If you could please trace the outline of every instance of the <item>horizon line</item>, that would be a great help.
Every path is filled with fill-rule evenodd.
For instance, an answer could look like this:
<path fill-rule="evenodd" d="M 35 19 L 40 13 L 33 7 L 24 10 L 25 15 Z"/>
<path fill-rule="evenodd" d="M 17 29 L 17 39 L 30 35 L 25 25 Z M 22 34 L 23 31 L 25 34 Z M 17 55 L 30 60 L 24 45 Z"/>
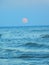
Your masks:
<path fill-rule="evenodd" d="M 9 28 L 13 27 L 11 28 L 16 27 L 41 27 L 45 26 L 43 27 L 49 26 L 49 25 L 33 25 L 29 26 L 0 26 L 0 28 L 7 28 L 5 27 Z"/>

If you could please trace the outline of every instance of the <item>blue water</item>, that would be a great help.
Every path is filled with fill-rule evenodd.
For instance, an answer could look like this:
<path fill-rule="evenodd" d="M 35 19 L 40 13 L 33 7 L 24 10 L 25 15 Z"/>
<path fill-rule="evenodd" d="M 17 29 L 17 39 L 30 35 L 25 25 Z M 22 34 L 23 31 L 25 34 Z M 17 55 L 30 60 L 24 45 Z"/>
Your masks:
<path fill-rule="evenodd" d="M 49 26 L 35 26 L 31 27 L 27 26 L 29 27 L 4 27 L 0 28 L 0 65 L 49 65 Z"/>

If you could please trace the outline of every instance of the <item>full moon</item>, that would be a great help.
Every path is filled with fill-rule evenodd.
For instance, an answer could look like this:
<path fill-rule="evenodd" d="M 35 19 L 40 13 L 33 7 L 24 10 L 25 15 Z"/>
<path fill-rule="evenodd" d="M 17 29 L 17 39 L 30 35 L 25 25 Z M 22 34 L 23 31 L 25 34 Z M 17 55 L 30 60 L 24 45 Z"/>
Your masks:
<path fill-rule="evenodd" d="M 23 23 L 27 23 L 28 21 L 28 19 L 27 18 L 23 18 L 22 21 Z"/>

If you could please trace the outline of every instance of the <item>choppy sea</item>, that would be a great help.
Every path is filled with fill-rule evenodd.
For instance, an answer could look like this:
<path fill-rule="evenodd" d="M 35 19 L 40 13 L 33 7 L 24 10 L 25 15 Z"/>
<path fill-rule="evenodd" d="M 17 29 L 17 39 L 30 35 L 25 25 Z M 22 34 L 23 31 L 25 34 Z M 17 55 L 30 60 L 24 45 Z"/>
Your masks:
<path fill-rule="evenodd" d="M 25 26 L 27 27 L 0 27 L 0 65 L 49 65 L 49 26 L 30 26 L 32 27 L 28 26 L 29 27 Z"/>

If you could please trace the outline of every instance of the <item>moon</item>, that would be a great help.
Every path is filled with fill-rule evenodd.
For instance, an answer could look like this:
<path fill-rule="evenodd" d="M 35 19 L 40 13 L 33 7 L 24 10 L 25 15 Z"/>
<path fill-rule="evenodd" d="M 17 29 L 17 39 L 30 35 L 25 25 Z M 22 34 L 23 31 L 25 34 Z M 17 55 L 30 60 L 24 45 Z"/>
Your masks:
<path fill-rule="evenodd" d="M 27 23 L 28 22 L 28 18 L 23 18 L 22 21 L 23 23 Z"/>

